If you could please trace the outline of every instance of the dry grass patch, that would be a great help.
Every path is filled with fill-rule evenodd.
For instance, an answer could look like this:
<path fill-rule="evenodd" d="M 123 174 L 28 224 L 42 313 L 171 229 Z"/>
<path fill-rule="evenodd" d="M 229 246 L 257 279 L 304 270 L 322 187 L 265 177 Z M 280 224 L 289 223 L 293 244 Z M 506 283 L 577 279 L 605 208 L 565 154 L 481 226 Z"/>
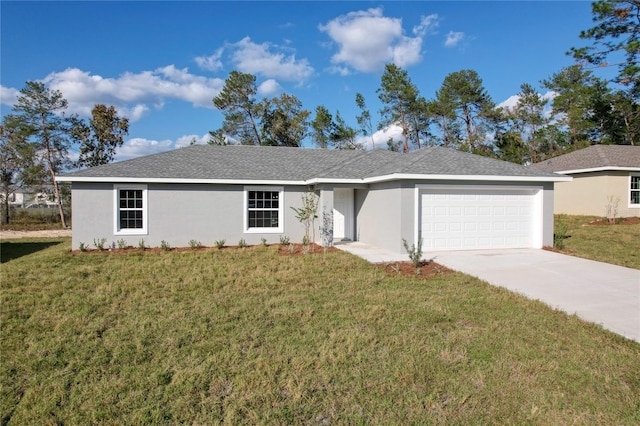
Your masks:
<path fill-rule="evenodd" d="M 640 345 L 537 303 L 458 273 L 436 275 L 427 281 L 390 274 L 342 251 L 295 257 L 279 255 L 276 247 L 254 247 L 241 250 L 206 250 L 92 255 L 70 255 L 68 239 L 10 259 L 2 264 L 0 414 L 3 424 L 225 423 L 328 424 L 638 424 L 640 401 Z M 3 257 L 8 246 L 2 242 Z"/>

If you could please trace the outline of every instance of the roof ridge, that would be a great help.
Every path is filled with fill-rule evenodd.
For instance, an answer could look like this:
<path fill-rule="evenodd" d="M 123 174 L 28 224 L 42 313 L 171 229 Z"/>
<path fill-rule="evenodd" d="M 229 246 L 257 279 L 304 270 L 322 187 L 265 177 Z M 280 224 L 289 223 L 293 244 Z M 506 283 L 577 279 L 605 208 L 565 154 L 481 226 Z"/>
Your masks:
<path fill-rule="evenodd" d="M 347 160 L 323 169 L 320 173 L 325 173 L 325 174 L 337 171 L 354 162 L 362 158 L 367 155 L 371 152 L 374 152 L 372 151 L 364 151 L 364 150 L 359 154 L 361 155 L 355 155 L 354 158 L 350 159 Z"/>
<path fill-rule="evenodd" d="M 605 150 L 601 144 L 595 144 L 597 145 L 592 145 L 593 149 L 596 153 L 598 157 L 603 163 L 606 167 L 610 165 L 609 156 L 604 152 Z M 574 151 L 577 152 L 579 151 Z"/>
<path fill-rule="evenodd" d="M 401 169 L 394 173 L 401 173 L 405 171 L 405 170 L 423 159 L 424 153 L 428 149 L 434 147 L 424 147 L 426 148 L 419 149 L 411 152 L 406 155 L 409 156 L 413 153 L 415 158 L 415 159 L 412 160 L 408 162 L 402 162 L 400 163 Z"/>

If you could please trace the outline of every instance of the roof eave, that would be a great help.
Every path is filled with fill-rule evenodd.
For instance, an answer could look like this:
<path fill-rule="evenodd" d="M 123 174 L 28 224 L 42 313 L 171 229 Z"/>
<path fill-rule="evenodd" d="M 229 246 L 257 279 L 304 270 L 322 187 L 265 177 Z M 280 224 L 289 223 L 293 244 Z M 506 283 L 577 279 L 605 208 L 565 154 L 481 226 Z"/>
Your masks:
<path fill-rule="evenodd" d="M 55 179 L 60 182 L 104 183 L 146 183 L 189 184 L 235 184 L 258 185 L 307 185 L 306 181 L 302 180 L 278 180 L 256 179 L 213 179 L 179 178 L 147 178 L 125 177 L 98 177 L 76 176 L 60 176 Z"/>
<path fill-rule="evenodd" d="M 519 176 L 497 175 L 458 175 L 436 174 L 391 174 L 389 175 L 372 177 L 363 179 L 365 183 L 376 183 L 397 180 L 444 180 L 467 181 L 471 180 L 494 181 L 527 182 L 566 182 L 574 179 L 568 176 Z"/>
<path fill-rule="evenodd" d="M 396 180 L 443 180 L 466 181 L 470 180 L 524 182 L 570 182 L 573 178 L 569 176 L 517 176 L 495 175 L 458 175 L 436 174 L 409 174 L 395 173 L 387 175 L 364 178 L 314 178 L 306 180 L 288 180 L 224 179 L 196 179 L 174 178 L 144 178 L 122 177 L 98 177 L 76 176 L 60 176 L 55 178 L 58 182 L 107 183 L 159 183 L 182 184 L 235 184 L 258 185 L 304 185 L 327 184 L 358 184 L 379 183 Z"/>
<path fill-rule="evenodd" d="M 601 167 L 587 168 L 558 171 L 552 172 L 554 173 L 563 175 L 572 174 L 576 174 L 593 172 L 608 171 L 623 171 L 640 172 L 640 167 L 633 167 L 611 166 L 603 166 Z"/>

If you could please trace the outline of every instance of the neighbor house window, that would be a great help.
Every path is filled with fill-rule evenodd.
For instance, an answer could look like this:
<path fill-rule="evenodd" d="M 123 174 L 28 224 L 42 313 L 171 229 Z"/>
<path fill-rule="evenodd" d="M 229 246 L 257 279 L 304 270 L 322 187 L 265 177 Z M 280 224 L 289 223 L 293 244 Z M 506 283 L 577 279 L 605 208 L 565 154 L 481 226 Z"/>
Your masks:
<path fill-rule="evenodd" d="M 632 207 L 640 207 L 640 175 L 630 175 L 630 186 L 629 205 Z"/>
<path fill-rule="evenodd" d="M 147 189 L 146 185 L 114 185 L 115 222 L 114 234 L 123 234 L 138 235 L 147 233 Z"/>
<path fill-rule="evenodd" d="M 245 214 L 245 232 L 252 232 L 277 233 L 283 231 L 283 217 L 282 212 L 283 202 L 282 195 L 284 190 L 280 187 L 246 187 L 244 192 L 246 205 Z"/>

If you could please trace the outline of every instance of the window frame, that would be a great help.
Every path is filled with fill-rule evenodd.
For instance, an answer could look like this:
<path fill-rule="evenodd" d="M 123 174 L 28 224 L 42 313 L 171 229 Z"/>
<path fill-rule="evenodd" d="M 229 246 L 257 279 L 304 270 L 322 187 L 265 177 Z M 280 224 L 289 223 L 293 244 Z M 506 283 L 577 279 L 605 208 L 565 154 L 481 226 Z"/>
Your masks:
<path fill-rule="evenodd" d="M 632 203 L 632 199 L 631 194 L 634 192 L 639 192 L 640 194 L 640 173 L 630 173 L 627 187 L 628 191 L 628 198 L 627 196 L 628 203 L 628 207 L 631 208 L 640 208 L 640 203 Z M 638 189 L 633 189 L 632 186 L 633 179 L 634 177 L 638 178 Z M 640 200 L 640 196 L 639 194 L 639 198 Z"/>
<path fill-rule="evenodd" d="M 148 235 L 148 186 L 143 184 L 114 184 L 114 235 Z M 120 190 L 142 190 L 142 228 L 120 228 Z"/>
<path fill-rule="evenodd" d="M 243 193 L 244 200 L 243 211 L 243 218 L 244 233 L 270 233 L 272 234 L 284 232 L 284 187 L 280 186 L 245 186 Z M 264 211 L 272 211 L 277 210 L 278 214 L 278 227 L 249 227 L 249 191 L 274 192 L 278 192 L 278 209 L 264 209 Z"/>

